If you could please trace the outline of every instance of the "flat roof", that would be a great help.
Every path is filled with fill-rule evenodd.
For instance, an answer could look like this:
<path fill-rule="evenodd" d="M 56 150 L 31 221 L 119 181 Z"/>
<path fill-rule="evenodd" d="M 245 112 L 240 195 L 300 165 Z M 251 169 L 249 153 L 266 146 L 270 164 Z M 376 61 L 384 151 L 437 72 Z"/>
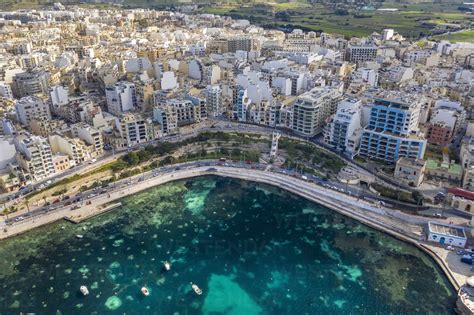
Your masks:
<path fill-rule="evenodd" d="M 451 174 L 457 175 L 461 175 L 462 173 L 462 169 L 461 165 L 454 163 L 450 164 L 448 163 L 444 163 L 436 160 L 430 159 L 429 158 L 426 162 L 426 167 L 427 169 L 438 170 L 444 170 Z"/>
<path fill-rule="evenodd" d="M 458 238 L 467 239 L 464 229 L 461 227 L 433 222 L 429 221 L 428 224 L 429 231 L 435 233 Z"/>

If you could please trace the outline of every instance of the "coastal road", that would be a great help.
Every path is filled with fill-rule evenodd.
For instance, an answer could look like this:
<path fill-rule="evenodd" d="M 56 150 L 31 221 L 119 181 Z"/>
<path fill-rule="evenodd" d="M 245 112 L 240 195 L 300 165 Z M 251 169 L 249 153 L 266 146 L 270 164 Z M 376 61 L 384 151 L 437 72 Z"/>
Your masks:
<path fill-rule="evenodd" d="M 91 200 L 105 195 L 109 195 L 118 190 L 128 187 L 132 187 L 150 179 L 168 174 L 185 169 L 191 169 L 205 166 L 208 167 L 222 167 L 243 169 L 251 172 L 254 170 L 267 170 L 268 173 L 274 173 L 281 174 L 304 180 L 315 184 L 326 189 L 352 197 L 374 203 L 379 207 L 384 206 L 394 209 L 399 208 L 397 204 L 385 202 L 376 195 L 367 190 L 338 182 L 328 180 L 309 174 L 305 174 L 299 173 L 294 170 L 275 167 L 269 167 L 265 164 L 252 163 L 248 163 L 241 161 L 220 161 L 210 160 L 208 161 L 198 161 L 162 167 L 124 179 L 122 179 L 103 187 L 99 187 L 80 193 L 73 195 L 67 195 L 61 200 L 57 199 L 58 201 L 53 204 L 35 207 L 31 207 L 29 212 L 25 210 L 23 213 L 18 213 L 13 216 L 8 216 L 4 223 L 12 224 L 60 210 L 66 207 L 74 208 L 81 207 L 88 204 Z"/>

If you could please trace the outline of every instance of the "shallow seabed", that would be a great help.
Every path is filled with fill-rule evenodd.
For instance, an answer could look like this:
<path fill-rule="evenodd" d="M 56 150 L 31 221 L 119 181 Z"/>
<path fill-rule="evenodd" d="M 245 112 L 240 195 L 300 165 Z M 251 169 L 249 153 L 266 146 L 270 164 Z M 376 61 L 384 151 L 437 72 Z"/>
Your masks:
<path fill-rule="evenodd" d="M 444 276 L 431 259 L 416 248 L 300 197 L 267 185 L 217 177 L 201 177 L 165 184 L 124 199 L 122 207 L 80 225 L 57 223 L 0 243 L 0 314 L 17 314 L 21 312 L 34 312 L 38 314 L 231 314 L 235 315 L 276 314 L 453 314 L 456 295 Z M 190 281 L 198 284 L 204 293 L 198 297 L 191 289 Z M 79 292 L 80 285 L 88 286 L 90 294 L 84 298 Z M 172 262 L 171 272 L 163 272 L 162 265 L 165 260 Z M 151 291 L 145 298 L 140 291 L 143 285 Z M 76 234 L 85 235 L 82 239 L 75 238 Z"/>

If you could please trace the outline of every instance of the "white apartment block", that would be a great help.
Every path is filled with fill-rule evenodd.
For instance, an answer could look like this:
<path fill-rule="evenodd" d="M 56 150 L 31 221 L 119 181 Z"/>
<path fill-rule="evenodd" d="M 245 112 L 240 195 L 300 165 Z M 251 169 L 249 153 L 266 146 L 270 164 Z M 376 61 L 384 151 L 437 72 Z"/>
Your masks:
<path fill-rule="evenodd" d="M 0 81 L 0 96 L 1 96 L 7 99 L 13 99 L 13 95 L 12 90 L 10 85 L 4 81 Z"/>
<path fill-rule="evenodd" d="M 55 170 L 52 159 L 52 153 L 51 148 L 48 142 L 45 138 L 28 134 L 23 134 L 14 139 L 17 152 L 16 157 L 17 162 L 24 171 L 30 174 L 33 179 L 38 180 L 42 179 L 54 174 Z"/>
<path fill-rule="evenodd" d="M 207 110 L 209 114 L 210 115 L 215 117 L 220 116 L 223 112 L 224 110 L 223 105 L 222 94 L 222 90 L 219 85 L 208 85 L 206 89 L 206 96 Z"/>
<path fill-rule="evenodd" d="M 353 157 L 356 155 L 359 145 L 362 131 L 361 120 L 362 112 L 361 110 L 362 106 L 361 101 L 354 99 L 346 99 L 339 104 L 336 114 L 330 119 L 324 129 L 324 141 L 341 152 L 345 153 Z"/>
<path fill-rule="evenodd" d="M 24 127 L 29 127 L 32 119 L 43 120 L 47 120 L 51 119 L 51 114 L 50 109 L 48 104 L 44 102 L 41 98 L 34 96 L 26 96 L 17 101 L 15 105 L 16 114 L 19 121 Z"/>
<path fill-rule="evenodd" d="M 106 95 L 107 109 L 108 112 L 117 116 L 125 112 L 132 111 L 138 107 L 137 100 L 136 89 L 134 84 L 129 82 L 117 82 L 115 85 L 107 87 L 105 90 Z"/>
<path fill-rule="evenodd" d="M 67 105 L 69 102 L 69 89 L 66 87 L 59 85 L 55 85 L 49 89 L 49 99 L 51 103 L 53 110 L 53 111 L 57 112 L 57 109 L 62 106 Z"/>

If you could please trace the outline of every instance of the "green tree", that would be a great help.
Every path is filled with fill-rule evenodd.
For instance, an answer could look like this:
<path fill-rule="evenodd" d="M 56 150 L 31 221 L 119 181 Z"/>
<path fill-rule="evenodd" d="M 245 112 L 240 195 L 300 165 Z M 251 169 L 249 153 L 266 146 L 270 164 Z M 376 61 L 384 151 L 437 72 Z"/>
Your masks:
<path fill-rule="evenodd" d="M 140 159 L 137 153 L 135 152 L 128 152 L 123 158 L 123 159 L 128 165 L 133 166 L 137 165 L 140 161 Z"/>
<path fill-rule="evenodd" d="M 235 149 L 232 149 L 231 153 L 231 157 L 234 159 L 239 159 L 241 155 L 241 150 L 237 148 L 233 148 Z"/>
<path fill-rule="evenodd" d="M 254 162 L 258 162 L 259 158 L 260 155 L 258 151 L 254 150 L 250 150 L 247 154 L 246 157 L 247 155 L 247 160 L 254 161 Z"/>
<path fill-rule="evenodd" d="M 141 150 L 137 153 L 139 160 L 140 163 L 148 161 L 151 157 L 151 153 L 147 150 Z"/>
<path fill-rule="evenodd" d="M 221 154 L 226 156 L 230 154 L 229 153 L 228 149 L 222 147 L 221 149 L 220 147 L 220 152 Z"/>
<path fill-rule="evenodd" d="M 112 171 L 117 172 L 125 169 L 128 165 L 128 163 L 122 160 L 119 160 L 111 166 Z"/>
<path fill-rule="evenodd" d="M 416 202 L 417 205 L 421 205 L 424 199 L 423 194 L 418 191 L 414 190 L 411 194 L 412 199 Z"/>

